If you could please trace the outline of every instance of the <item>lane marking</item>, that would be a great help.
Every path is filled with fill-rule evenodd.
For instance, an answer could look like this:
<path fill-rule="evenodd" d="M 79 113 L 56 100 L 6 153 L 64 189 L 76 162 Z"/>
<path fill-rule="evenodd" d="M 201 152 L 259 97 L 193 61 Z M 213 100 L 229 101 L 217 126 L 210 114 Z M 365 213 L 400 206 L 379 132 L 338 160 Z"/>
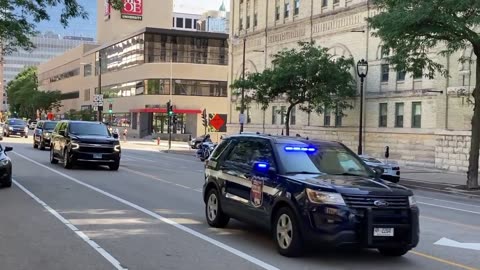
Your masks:
<path fill-rule="evenodd" d="M 461 203 L 453 201 L 441 199 L 434 198 L 422 196 L 414 195 L 418 198 L 421 198 L 426 199 L 438 201 L 445 202 L 453 204 L 461 205 L 466 206 L 478 208 L 480 208 L 480 205 L 476 205 L 464 203 Z"/>
<path fill-rule="evenodd" d="M 195 189 L 191 187 L 186 186 L 176 183 L 159 178 L 153 175 L 141 172 L 127 168 L 122 168 L 122 169 L 131 173 L 135 174 L 148 178 L 159 181 L 176 186 L 191 190 L 198 192 L 202 192 L 202 190 L 200 189 Z"/>
<path fill-rule="evenodd" d="M 464 265 L 458 263 L 443 259 L 433 256 L 416 251 L 411 251 L 409 252 L 418 256 L 422 257 L 449 265 L 463 269 L 468 270 L 480 270 L 480 269 Z"/>
<path fill-rule="evenodd" d="M 11 152 L 16 155 L 41 167 L 59 175 L 64 177 L 69 180 L 106 196 L 112 199 L 131 207 L 152 217 L 200 239 L 201 239 L 219 248 L 229 252 L 254 264 L 264 269 L 271 270 L 280 270 L 280 269 L 263 261 L 221 242 L 178 223 L 168 218 L 166 218 L 156 213 L 124 199 L 103 190 L 81 181 L 73 177 L 59 171 L 51 168 L 16 152 Z"/>
<path fill-rule="evenodd" d="M 426 219 L 434 221 L 436 221 L 440 222 L 454 225 L 467 228 L 476 230 L 480 230 L 480 227 L 473 225 L 466 224 L 454 222 L 448 220 L 444 220 L 444 219 L 427 216 L 422 215 L 419 217 Z"/>
<path fill-rule="evenodd" d="M 155 155 L 155 158 L 158 158 L 163 159 L 161 158 L 175 160 L 186 161 L 194 163 L 198 163 L 198 161 L 196 160 L 189 159 L 185 158 L 181 158 L 169 156 L 169 153 L 155 152 L 152 151 L 152 153 L 158 153 L 158 155 Z M 193 155 L 191 156 L 184 155 L 186 156 L 184 157 L 194 157 Z M 131 154 L 134 154 L 130 152 L 129 151 L 129 155 L 131 158 Z"/>
<path fill-rule="evenodd" d="M 410 184 L 408 182 L 407 184 L 403 183 L 402 185 L 406 187 L 409 187 L 413 189 L 422 190 L 432 190 L 443 194 L 441 195 L 450 196 L 464 196 L 477 199 L 478 198 L 480 198 L 480 195 L 471 194 L 459 192 L 454 191 L 449 189 L 450 190 L 445 190 L 428 187 Z"/>
<path fill-rule="evenodd" d="M 142 158 L 134 157 L 130 155 L 122 155 L 122 157 L 139 161 L 143 161 L 155 163 L 153 162 L 156 162 L 150 159 L 146 159 Z"/>
<path fill-rule="evenodd" d="M 435 207 L 447 209 L 452 210 L 463 212 L 479 215 L 480 215 L 480 212 L 473 211 L 462 209 L 451 207 L 444 206 L 440 205 L 433 204 L 421 202 L 417 202 L 417 204 L 421 204 Z"/>
<path fill-rule="evenodd" d="M 84 233 L 62 216 L 56 211 L 48 205 L 35 195 L 22 185 L 15 180 L 12 180 L 14 184 L 27 194 L 42 206 L 49 212 L 59 220 L 90 246 L 94 249 L 118 270 L 129 270 L 126 268 L 122 267 L 120 262 L 116 259 L 104 249 L 91 239 Z"/>

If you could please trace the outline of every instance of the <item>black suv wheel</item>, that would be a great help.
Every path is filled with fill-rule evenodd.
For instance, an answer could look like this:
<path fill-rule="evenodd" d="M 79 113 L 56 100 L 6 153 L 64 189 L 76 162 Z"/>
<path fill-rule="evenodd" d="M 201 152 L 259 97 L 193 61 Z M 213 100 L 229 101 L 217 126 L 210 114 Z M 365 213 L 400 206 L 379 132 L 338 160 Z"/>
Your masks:
<path fill-rule="evenodd" d="M 295 214 L 291 209 L 287 207 L 283 207 L 277 211 L 273 225 L 274 237 L 275 242 L 279 253 L 284 256 L 291 257 L 296 257 L 300 255 L 302 251 L 302 247 L 303 241 L 299 229 Z"/>
<path fill-rule="evenodd" d="M 118 170 L 120 166 L 120 162 L 118 161 L 114 163 L 109 165 L 109 169 L 113 171 L 117 171 Z"/>
<path fill-rule="evenodd" d="M 230 218 L 223 212 L 219 198 L 218 192 L 214 187 L 208 191 L 207 200 L 205 206 L 205 211 L 207 222 L 210 226 L 218 228 L 222 228 L 227 226 Z"/>
<path fill-rule="evenodd" d="M 70 156 L 68 149 L 65 149 L 64 151 L 63 164 L 65 169 L 71 169 L 73 164 L 72 161 L 71 161 L 69 156 Z"/>

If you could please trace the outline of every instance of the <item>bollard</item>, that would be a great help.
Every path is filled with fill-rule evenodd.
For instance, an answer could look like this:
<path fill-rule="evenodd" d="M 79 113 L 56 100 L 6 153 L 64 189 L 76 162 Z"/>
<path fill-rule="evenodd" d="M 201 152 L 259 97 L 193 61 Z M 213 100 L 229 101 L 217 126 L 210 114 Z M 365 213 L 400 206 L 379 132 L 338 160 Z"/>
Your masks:
<path fill-rule="evenodd" d="M 160 145 L 160 137 L 157 137 L 157 145 Z"/>

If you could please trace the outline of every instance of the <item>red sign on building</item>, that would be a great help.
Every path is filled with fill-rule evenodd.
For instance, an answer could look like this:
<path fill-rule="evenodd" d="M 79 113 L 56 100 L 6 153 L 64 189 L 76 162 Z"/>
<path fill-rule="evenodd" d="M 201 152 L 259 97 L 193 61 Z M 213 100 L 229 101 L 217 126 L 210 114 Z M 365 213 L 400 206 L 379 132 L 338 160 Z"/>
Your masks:
<path fill-rule="evenodd" d="M 121 11 L 121 18 L 123 19 L 142 20 L 143 10 L 143 0 L 123 0 L 123 7 Z"/>
<path fill-rule="evenodd" d="M 109 20 L 110 19 L 111 11 L 111 0 L 104 0 L 104 18 L 105 20 Z"/>

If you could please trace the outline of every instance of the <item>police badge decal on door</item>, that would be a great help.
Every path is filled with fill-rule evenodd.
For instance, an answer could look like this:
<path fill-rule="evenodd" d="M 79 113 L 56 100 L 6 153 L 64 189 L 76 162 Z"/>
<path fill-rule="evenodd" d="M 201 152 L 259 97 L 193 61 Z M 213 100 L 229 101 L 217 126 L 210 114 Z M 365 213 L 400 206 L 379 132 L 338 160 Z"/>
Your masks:
<path fill-rule="evenodd" d="M 250 196 L 250 201 L 254 207 L 258 208 L 262 206 L 263 202 L 263 195 L 264 177 L 254 176 L 251 179 L 252 184 Z"/>

